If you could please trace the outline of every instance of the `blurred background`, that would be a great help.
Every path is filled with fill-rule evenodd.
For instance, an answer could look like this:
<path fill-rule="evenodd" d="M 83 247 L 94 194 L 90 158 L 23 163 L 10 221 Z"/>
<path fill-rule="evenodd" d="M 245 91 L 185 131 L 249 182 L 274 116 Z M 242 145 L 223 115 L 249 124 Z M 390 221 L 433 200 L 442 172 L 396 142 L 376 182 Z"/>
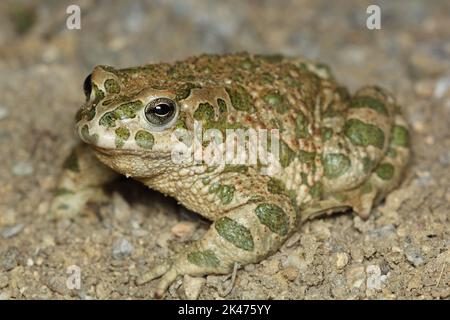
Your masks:
<path fill-rule="evenodd" d="M 0 298 L 149 298 L 154 283 L 139 288 L 133 284 L 134 277 L 170 253 L 171 245 L 198 238 L 208 228 L 205 223 L 160 195 L 129 182 L 128 191 L 113 189 L 111 205 L 92 209 L 94 213 L 63 221 L 49 222 L 47 212 L 62 161 L 77 140 L 73 130 L 73 116 L 83 101 L 82 82 L 96 64 L 106 64 L 122 67 L 182 59 L 195 54 L 246 51 L 254 53 L 278 53 L 315 59 L 330 65 L 338 80 L 353 90 L 364 84 L 381 84 L 396 94 L 412 127 L 414 159 L 403 186 L 365 222 L 349 214 L 309 222 L 301 229 L 295 243 L 261 264 L 242 270 L 229 298 L 448 298 L 450 294 L 450 134 L 450 2 L 446 0 L 425 1 L 415 0 L 378 1 L 234 0 L 227 1 L 177 0 L 120 1 L 116 0 L 18 1 L 3 0 L 0 4 L 0 229 Z M 169 298 L 188 297 L 198 288 L 205 288 L 193 294 L 205 298 L 219 298 L 217 287 L 228 282 L 227 278 L 211 276 L 206 279 L 186 279 L 169 293 Z M 80 290 L 69 290 L 65 285 L 65 268 L 73 264 L 82 266 L 83 284 Z M 366 26 L 367 6 L 377 4 L 381 10 L 381 30 L 369 30 Z M 81 10 L 81 30 L 69 30 L 66 26 L 68 5 L 78 5 Z"/>

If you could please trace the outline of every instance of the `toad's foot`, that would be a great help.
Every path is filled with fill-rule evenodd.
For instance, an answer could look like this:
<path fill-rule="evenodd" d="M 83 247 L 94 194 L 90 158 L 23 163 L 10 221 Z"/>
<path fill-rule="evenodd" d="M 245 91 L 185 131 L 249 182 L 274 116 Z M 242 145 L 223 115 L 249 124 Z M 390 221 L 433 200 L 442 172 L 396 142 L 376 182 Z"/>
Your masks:
<path fill-rule="evenodd" d="M 154 294 L 155 298 L 162 298 L 170 285 L 175 281 L 177 277 L 182 275 L 201 276 L 208 274 L 227 274 L 231 272 L 230 268 L 224 266 L 220 266 L 218 261 L 213 252 L 209 250 L 203 251 L 193 251 L 189 254 L 183 253 L 177 255 L 152 268 L 149 272 L 137 279 L 136 283 L 140 285 L 161 277 Z M 191 262 L 196 260 L 197 264 Z"/>

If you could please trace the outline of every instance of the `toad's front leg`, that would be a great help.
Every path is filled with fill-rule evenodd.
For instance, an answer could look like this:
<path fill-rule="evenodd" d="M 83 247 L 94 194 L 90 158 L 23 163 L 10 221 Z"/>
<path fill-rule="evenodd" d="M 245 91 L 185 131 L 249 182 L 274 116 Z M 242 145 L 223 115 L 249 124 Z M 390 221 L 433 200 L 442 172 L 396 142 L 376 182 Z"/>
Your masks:
<path fill-rule="evenodd" d="M 275 197 L 271 196 L 271 201 L 251 201 L 230 211 L 217 219 L 212 225 L 203 238 L 196 242 L 187 250 L 160 264 L 138 279 L 137 283 L 142 284 L 162 276 L 158 284 L 155 295 L 160 298 L 179 275 L 200 276 L 210 274 L 227 274 L 231 272 L 235 263 L 242 265 L 258 262 L 278 249 L 294 228 L 296 221 L 296 214 L 289 198 L 283 196 Z"/>
<path fill-rule="evenodd" d="M 52 218 L 70 218 L 82 211 L 85 204 L 90 201 L 99 202 L 107 200 L 103 190 L 103 185 L 118 177 L 118 174 L 103 164 L 97 159 L 88 145 L 82 144 L 78 144 L 72 151 L 65 162 L 55 194 L 51 204 L 50 214 Z"/>

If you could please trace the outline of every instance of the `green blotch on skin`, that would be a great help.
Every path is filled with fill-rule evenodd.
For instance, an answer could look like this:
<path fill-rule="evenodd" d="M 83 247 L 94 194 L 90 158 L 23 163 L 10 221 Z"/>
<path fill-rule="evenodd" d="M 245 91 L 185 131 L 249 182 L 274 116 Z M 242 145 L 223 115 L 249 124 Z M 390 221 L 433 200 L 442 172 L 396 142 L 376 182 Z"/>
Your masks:
<path fill-rule="evenodd" d="M 299 63 L 298 67 L 300 70 L 307 71 L 308 69 L 308 67 L 306 63 L 302 62 L 303 63 Z"/>
<path fill-rule="evenodd" d="M 295 120 L 295 130 L 296 138 L 300 139 L 304 139 L 308 137 L 309 137 L 308 124 L 308 122 L 304 114 L 300 112 L 297 116 Z"/>
<path fill-rule="evenodd" d="M 286 168 L 292 161 L 295 157 L 295 153 L 285 142 L 281 141 L 280 144 L 280 163 L 283 168 Z"/>
<path fill-rule="evenodd" d="M 112 79 L 107 79 L 104 84 L 105 89 L 107 93 L 112 94 L 118 94 L 121 90 L 119 83 L 116 80 Z"/>
<path fill-rule="evenodd" d="M 208 185 L 211 181 L 212 180 L 208 177 L 203 177 L 201 180 L 204 186 L 205 184 L 205 186 Z"/>
<path fill-rule="evenodd" d="M 393 129 L 392 136 L 392 145 L 396 146 L 407 147 L 409 146 L 409 132 L 407 128 L 403 126 L 397 125 L 395 125 Z"/>
<path fill-rule="evenodd" d="M 199 121 L 203 121 L 207 123 L 213 120 L 215 112 L 213 106 L 209 103 L 200 103 L 198 107 L 195 111 L 193 115 L 194 119 Z"/>
<path fill-rule="evenodd" d="M 94 97 L 95 95 L 94 102 L 92 103 L 96 104 L 103 99 L 104 99 L 105 95 L 103 91 L 99 89 L 97 85 L 93 84 L 92 87 L 94 91 Z"/>
<path fill-rule="evenodd" d="M 289 108 L 289 104 L 286 98 L 277 90 L 272 90 L 270 91 L 264 95 L 263 99 L 271 108 L 275 108 L 275 109 L 278 113 L 283 114 L 287 112 Z"/>
<path fill-rule="evenodd" d="M 224 100 L 220 98 L 217 99 L 217 104 L 219 107 L 219 113 L 222 114 L 226 113 L 227 111 L 227 106 L 225 100 Z"/>
<path fill-rule="evenodd" d="M 354 145 L 367 147 L 365 146 L 371 145 L 381 149 L 383 148 L 384 144 L 385 137 L 383 131 L 378 127 L 374 125 L 365 123 L 357 119 L 350 119 L 345 122 L 344 128 L 344 133 Z"/>
<path fill-rule="evenodd" d="M 284 236 L 288 233 L 289 223 L 289 218 L 282 208 L 274 204 L 263 203 L 256 207 L 255 212 L 261 223 L 267 226 L 271 231 L 280 235 L 280 236 Z"/>
<path fill-rule="evenodd" d="M 235 189 L 235 187 L 230 185 L 222 185 L 219 190 L 218 195 L 221 200 L 222 204 L 225 205 L 229 204 L 233 200 Z"/>
<path fill-rule="evenodd" d="M 86 113 L 86 117 L 87 121 L 91 121 L 95 116 L 96 112 L 96 108 L 93 104 L 87 111 Z"/>
<path fill-rule="evenodd" d="M 152 134 L 148 132 L 143 130 L 140 130 L 136 133 L 135 138 L 136 144 L 140 147 L 146 149 L 152 149 L 152 148 L 154 144 L 154 138 Z"/>
<path fill-rule="evenodd" d="M 187 131 L 186 118 L 186 113 L 184 112 L 180 112 L 176 123 L 175 126 L 175 128 L 180 129 L 186 129 Z"/>
<path fill-rule="evenodd" d="M 316 66 L 315 67 L 320 70 L 325 72 L 327 80 L 328 79 L 334 79 L 334 76 L 332 72 L 330 67 L 327 65 L 322 63 L 318 63 L 314 65 Z"/>
<path fill-rule="evenodd" d="M 115 122 L 117 120 L 131 119 L 136 117 L 137 112 L 143 108 L 143 103 L 140 101 L 134 101 L 132 102 L 124 103 L 112 111 L 106 113 L 100 118 L 99 123 L 100 125 L 108 127 L 113 127 L 116 125 Z"/>
<path fill-rule="evenodd" d="M 235 191 L 235 187 L 231 185 L 222 185 L 218 182 L 214 182 L 209 188 L 207 192 L 212 193 L 218 194 L 217 195 L 221 201 L 222 204 L 225 205 L 230 204 L 233 199 Z"/>
<path fill-rule="evenodd" d="M 350 101 L 349 108 L 369 108 L 381 114 L 388 116 L 388 111 L 385 105 L 380 101 L 372 97 L 366 96 L 362 96 L 358 97 L 355 97 Z"/>
<path fill-rule="evenodd" d="M 281 134 L 284 130 L 283 122 L 279 119 L 278 118 L 274 118 L 270 120 L 272 121 L 271 122 L 272 126 L 280 131 Z"/>
<path fill-rule="evenodd" d="M 253 238 L 249 229 L 237 222 L 227 217 L 219 218 L 215 223 L 215 228 L 219 235 L 223 238 L 231 243 L 235 246 L 241 249 L 248 251 L 253 251 L 254 245 Z"/>
<path fill-rule="evenodd" d="M 300 173 L 301 179 L 301 181 L 302 179 L 301 184 L 308 185 L 308 175 L 306 173 L 302 172 L 303 173 Z"/>
<path fill-rule="evenodd" d="M 237 86 L 233 88 L 226 88 L 226 90 L 230 98 L 232 105 L 236 110 L 245 112 L 249 112 L 253 110 L 252 99 L 251 95 L 246 91 L 246 89 L 241 86 Z"/>
<path fill-rule="evenodd" d="M 312 186 L 309 191 L 309 194 L 314 198 L 320 198 L 322 194 L 323 185 L 319 182 L 318 182 Z"/>
<path fill-rule="evenodd" d="M 264 200 L 264 197 L 260 195 L 252 195 L 247 201 L 247 203 L 255 203 L 260 202 Z"/>
<path fill-rule="evenodd" d="M 244 165 L 236 165 L 226 164 L 223 170 L 223 173 L 233 172 L 238 173 L 244 173 L 248 171 L 248 166 Z"/>
<path fill-rule="evenodd" d="M 221 186 L 219 182 L 215 182 L 209 187 L 208 192 L 211 193 L 216 193 L 220 190 L 220 186 Z"/>
<path fill-rule="evenodd" d="M 383 180 L 388 180 L 392 179 L 395 170 L 392 164 L 387 163 L 383 163 L 379 165 L 375 172 L 376 172 L 377 176 Z"/>
<path fill-rule="evenodd" d="M 349 158 L 345 154 L 333 153 L 332 154 L 328 154 L 324 156 L 322 161 L 323 163 L 325 176 L 329 179 L 335 179 L 343 175 L 350 168 L 351 162 Z"/>
<path fill-rule="evenodd" d="M 397 155 L 397 154 L 396 150 L 390 147 L 386 153 L 387 156 L 391 158 L 395 158 Z"/>
<path fill-rule="evenodd" d="M 211 268 L 217 267 L 220 265 L 220 261 L 212 250 L 206 250 L 204 251 L 195 251 L 188 254 L 187 259 L 190 263 L 194 264 L 201 267 L 213 267 Z"/>
<path fill-rule="evenodd" d="M 314 152 L 309 152 L 302 150 L 301 149 L 298 153 L 298 157 L 300 161 L 300 162 L 305 163 L 313 163 L 315 159 L 316 153 Z"/>
<path fill-rule="evenodd" d="M 127 128 L 123 127 L 120 127 L 115 130 L 116 136 L 115 140 L 115 144 L 117 148 L 122 148 L 125 142 L 130 136 L 130 132 Z"/>
<path fill-rule="evenodd" d="M 369 173 L 372 168 L 372 162 L 370 158 L 369 157 L 365 157 L 362 159 L 363 167 L 363 172 L 365 173 Z"/>
<path fill-rule="evenodd" d="M 81 129 L 81 135 L 84 141 L 91 144 L 95 144 L 97 142 L 98 138 L 98 134 L 94 134 L 90 135 L 88 125 L 84 125 Z"/>
<path fill-rule="evenodd" d="M 96 112 L 96 105 L 95 103 L 93 104 L 87 108 L 83 108 L 78 111 L 75 117 L 76 122 L 79 122 L 85 116 L 87 121 L 91 121 L 95 116 Z"/>
<path fill-rule="evenodd" d="M 57 197 L 70 194 L 74 194 L 74 191 L 71 190 L 66 188 L 59 188 L 55 190 L 54 195 L 56 197 Z"/>
<path fill-rule="evenodd" d="M 367 180 L 361 188 L 361 194 L 366 194 L 372 192 L 372 184 L 368 181 Z"/>
<path fill-rule="evenodd" d="M 339 111 L 335 109 L 333 105 L 332 104 L 324 111 L 323 116 L 325 118 L 331 118 L 338 117 L 339 115 Z"/>
<path fill-rule="evenodd" d="M 284 185 L 282 181 L 278 179 L 274 178 L 270 178 L 268 182 L 267 183 L 267 188 L 270 193 L 275 194 L 286 194 L 286 190 Z"/>
<path fill-rule="evenodd" d="M 188 82 L 183 84 L 179 87 L 176 90 L 175 100 L 179 101 L 184 99 L 188 98 L 190 94 L 192 89 L 197 88 L 201 88 L 200 86 L 193 83 Z"/>
<path fill-rule="evenodd" d="M 346 202 L 344 201 L 348 200 L 348 196 L 344 194 L 337 194 L 332 196 L 338 201 L 341 202 Z"/>
<path fill-rule="evenodd" d="M 322 128 L 321 131 L 322 141 L 325 141 L 323 142 L 330 140 L 333 134 L 333 130 L 330 128 Z"/>
<path fill-rule="evenodd" d="M 66 159 L 63 165 L 63 168 L 67 169 L 73 172 L 79 173 L 80 171 L 80 169 L 77 155 L 74 149 L 69 156 Z"/>

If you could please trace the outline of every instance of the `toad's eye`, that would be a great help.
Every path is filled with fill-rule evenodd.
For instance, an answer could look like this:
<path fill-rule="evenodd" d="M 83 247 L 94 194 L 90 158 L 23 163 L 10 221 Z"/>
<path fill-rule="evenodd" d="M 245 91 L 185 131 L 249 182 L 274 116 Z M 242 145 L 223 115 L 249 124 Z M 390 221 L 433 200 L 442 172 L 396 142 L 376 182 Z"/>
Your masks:
<path fill-rule="evenodd" d="M 92 74 L 89 74 L 84 81 L 83 86 L 84 93 L 86 97 L 87 101 L 89 99 L 91 94 L 92 88 Z"/>
<path fill-rule="evenodd" d="M 171 122 L 174 118 L 177 112 L 177 107 L 176 103 L 172 100 L 167 98 L 157 98 L 148 104 L 145 109 L 145 116 L 147 120 L 151 125 L 159 127 L 164 126 L 164 127 Z"/>

